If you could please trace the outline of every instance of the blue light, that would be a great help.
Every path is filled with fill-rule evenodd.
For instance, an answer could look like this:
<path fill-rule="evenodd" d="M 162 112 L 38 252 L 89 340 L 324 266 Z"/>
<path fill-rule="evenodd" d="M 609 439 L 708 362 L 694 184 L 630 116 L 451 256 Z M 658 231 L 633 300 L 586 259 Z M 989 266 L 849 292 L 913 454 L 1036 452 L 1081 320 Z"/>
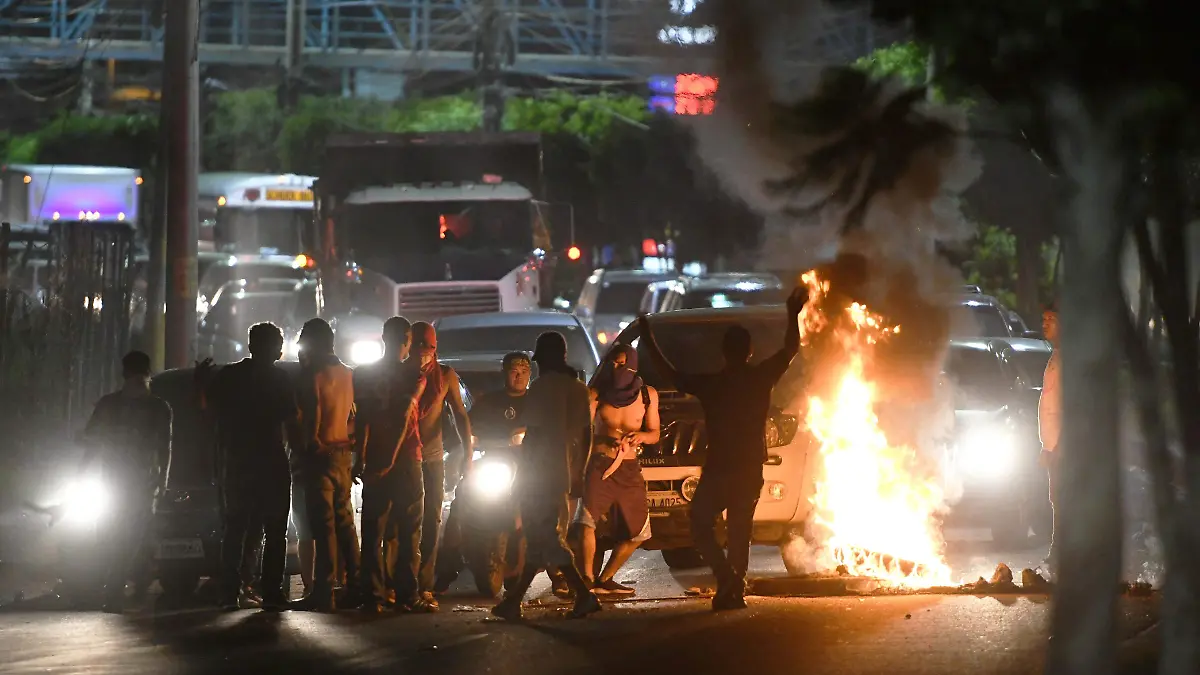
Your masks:
<path fill-rule="evenodd" d="M 676 108 L 676 102 L 674 96 L 652 96 L 649 101 L 649 107 L 650 111 L 661 110 L 668 113 L 674 113 Z"/>
<path fill-rule="evenodd" d="M 650 77 L 648 81 L 650 91 L 656 94 L 675 96 L 676 91 L 676 85 L 677 77 L 673 75 L 656 75 Z"/>

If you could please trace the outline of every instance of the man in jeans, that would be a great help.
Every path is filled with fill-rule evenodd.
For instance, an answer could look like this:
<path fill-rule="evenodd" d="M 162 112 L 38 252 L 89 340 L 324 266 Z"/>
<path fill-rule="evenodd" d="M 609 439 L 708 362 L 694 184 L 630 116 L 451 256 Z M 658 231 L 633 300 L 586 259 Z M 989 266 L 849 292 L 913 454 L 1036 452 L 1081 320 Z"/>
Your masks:
<path fill-rule="evenodd" d="M 423 321 L 413 325 L 413 347 L 420 372 L 425 384 L 418 407 L 424 489 L 424 513 L 420 544 L 421 565 L 419 577 L 422 601 L 417 609 L 437 612 L 438 603 L 434 596 L 435 574 L 445 489 L 445 469 L 443 431 L 444 410 L 448 402 L 463 448 L 462 474 L 469 473 L 473 451 L 471 426 L 462 397 L 458 375 L 453 369 L 438 362 L 436 333 L 432 325 Z"/>
<path fill-rule="evenodd" d="M 669 363 L 654 338 L 649 321 L 644 315 L 639 319 L 640 337 L 658 372 L 681 392 L 697 396 L 703 408 L 709 444 L 700 482 L 691 503 L 691 525 L 694 544 L 716 575 L 718 587 L 713 602 L 714 611 L 746 608 L 744 594 L 754 513 L 763 485 L 762 467 L 767 458 L 764 430 L 770 408 L 770 396 L 775 385 L 788 369 L 799 348 L 799 315 L 808 299 L 805 287 L 799 285 L 787 300 L 788 321 L 782 349 L 760 363 L 751 365 L 752 343 L 750 332 L 740 325 L 730 326 L 724 337 L 722 347 L 725 363 L 721 370 L 710 374 L 680 373 Z M 715 538 L 715 525 L 722 512 L 726 512 L 728 535 L 728 558 Z"/>
<path fill-rule="evenodd" d="M 352 486 L 353 444 L 351 433 L 354 404 L 353 371 L 339 360 L 334 351 L 334 334 L 329 324 L 319 318 L 305 323 L 300 336 L 301 374 L 296 386 L 301 414 L 298 437 L 294 442 L 305 494 L 305 505 L 315 544 L 315 556 L 312 589 L 306 598 L 296 605 L 297 609 L 330 613 L 338 608 L 335 598 L 337 564 L 339 557 L 348 579 L 358 579 L 358 548 L 353 513 L 342 506 L 349 501 Z M 352 584 L 342 604 L 352 606 L 357 604 L 357 588 Z"/>
<path fill-rule="evenodd" d="M 224 367 L 213 376 L 211 358 L 198 365 L 196 372 L 203 408 L 212 412 L 218 429 L 221 483 L 224 506 L 222 554 L 222 607 L 230 611 L 259 604 L 244 589 L 253 578 L 245 574 L 246 560 L 258 546 L 262 545 L 262 604 L 265 609 L 282 610 L 286 601 L 283 586 L 286 559 L 286 540 L 291 481 L 286 442 L 287 433 L 295 434 L 299 416 L 294 387 L 285 373 L 275 365 L 284 349 L 281 329 L 269 323 L 259 323 L 248 330 L 250 357 Z"/>
<path fill-rule="evenodd" d="M 417 368 L 405 363 L 411 344 L 411 326 L 403 317 L 394 317 L 385 323 L 383 332 L 384 356 L 377 364 L 358 368 L 355 373 L 355 391 L 359 403 L 356 418 L 356 445 L 362 463 L 357 472 L 363 479 L 362 592 L 367 599 L 362 608 L 364 612 L 377 614 L 388 604 L 390 591 L 395 589 L 397 610 L 415 611 L 423 608 L 417 578 L 420 565 L 420 548 L 424 493 L 417 405 L 425 384 Z"/>
<path fill-rule="evenodd" d="M 1043 384 L 1039 401 L 1039 437 L 1042 445 L 1041 462 L 1048 472 L 1049 488 L 1049 495 L 1053 512 L 1052 536 L 1050 550 L 1045 562 L 1053 570 L 1056 564 L 1056 542 L 1058 535 L 1058 520 L 1059 512 L 1056 502 L 1060 456 L 1058 450 L 1061 433 L 1062 404 L 1061 399 L 1061 365 L 1059 349 L 1059 337 L 1057 313 L 1051 308 L 1043 312 L 1043 334 L 1046 340 L 1050 342 L 1054 349 L 1045 369 Z"/>

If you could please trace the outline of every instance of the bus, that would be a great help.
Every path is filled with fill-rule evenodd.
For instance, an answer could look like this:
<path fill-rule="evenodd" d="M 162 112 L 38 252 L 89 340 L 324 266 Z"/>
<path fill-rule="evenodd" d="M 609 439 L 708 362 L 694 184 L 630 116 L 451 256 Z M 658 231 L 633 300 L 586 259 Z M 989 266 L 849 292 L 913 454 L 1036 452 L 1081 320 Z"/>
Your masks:
<path fill-rule="evenodd" d="M 291 174 L 257 174 L 235 172 L 202 174 L 198 181 L 198 205 L 201 242 L 209 241 L 212 250 L 233 253 L 274 253 L 293 256 L 301 253 L 307 248 L 306 235 L 310 232 L 314 206 L 312 188 L 316 177 Z"/>

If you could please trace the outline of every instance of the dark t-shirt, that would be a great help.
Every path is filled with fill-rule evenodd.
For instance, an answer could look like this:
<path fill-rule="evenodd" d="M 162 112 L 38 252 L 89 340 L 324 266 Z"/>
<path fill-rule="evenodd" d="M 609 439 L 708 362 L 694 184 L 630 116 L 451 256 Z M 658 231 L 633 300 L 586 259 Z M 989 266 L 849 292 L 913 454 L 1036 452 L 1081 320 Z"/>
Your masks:
<path fill-rule="evenodd" d="M 471 411 L 472 430 L 485 446 L 489 444 L 499 444 L 507 446 L 514 432 L 525 425 L 523 417 L 527 395 L 513 396 L 502 390 L 486 393 L 473 404 Z"/>
<path fill-rule="evenodd" d="M 573 373 L 563 369 L 543 373 L 533 381 L 527 394 L 524 414 L 527 430 L 517 474 L 520 495 L 529 500 L 564 499 L 572 487 L 574 474 L 582 471 L 581 457 L 586 455 L 584 432 L 590 428 L 590 407 L 587 386 Z"/>
<path fill-rule="evenodd" d="M 770 410 L 772 389 L 787 370 L 795 353 L 785 348 L 758 364 L 729 367 L 712 374 L 677 374 L 676 383 L 679 391 L 697 396 L 703 408 L 709 442 L 704 469 L 709 471 L 740 476 L 756 475 L 761 477 L 762 466 L 768 458 L 765 439 L 765 426 Z"/>
<path fill-rule="evenodd" d="M 289 376 L 274 364 L 266 365 L 256 364 L 249 358 L 218 370 L 206 394 L 216 416 L 221 454 L 223 475 L 248 473 L 287 476 L 288 460 L 285 425 L 298 419 L 299 413 L 295 390 Z"/>
<path fill-rule="evenodd" d="M 149 394 L 130 395 L 118 392 L 102 397 L 97 403 L 84 432 L 85 439 L 92 445 L 105 468 L 134 481 L 151 480 L 159 471 L 166 471 L 170 458 L 172 426 L 172 410 L 168 403 L 159 397 Z"/>
<path fill-rule="evenodd" d="M 360 367 L 354 370 L 354 384 L 356 415 L 356 424 L 367 433 L 363 459 L 364 471 L 390 471 L 397 457 L 420 461 L 422 457 L 422 446 L 418 425 L 418 414 L 415 397 L 421 378 L 420 371 L 410 363 L 379 363 Z"/>

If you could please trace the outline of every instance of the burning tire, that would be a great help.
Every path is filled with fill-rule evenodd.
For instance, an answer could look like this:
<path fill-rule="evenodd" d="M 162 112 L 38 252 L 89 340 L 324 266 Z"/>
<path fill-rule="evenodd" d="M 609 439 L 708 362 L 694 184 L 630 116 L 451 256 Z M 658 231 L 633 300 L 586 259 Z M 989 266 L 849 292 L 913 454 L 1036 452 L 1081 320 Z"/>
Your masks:
<path fill-rule="evenodd" d="M 663 549 L 661 552 L 665 562 L 670 569 L 693 569 L 705 566 L 704 561 L 699 552 L 694 548 L 687 548 Z"/>

